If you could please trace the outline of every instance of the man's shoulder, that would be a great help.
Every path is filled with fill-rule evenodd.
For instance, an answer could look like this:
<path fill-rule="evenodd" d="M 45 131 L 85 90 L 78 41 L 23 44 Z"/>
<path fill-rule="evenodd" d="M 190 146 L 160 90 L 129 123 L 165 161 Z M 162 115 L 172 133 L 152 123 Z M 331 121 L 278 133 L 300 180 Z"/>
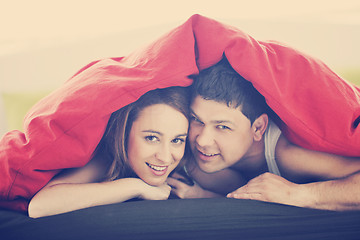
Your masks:
<path fill-rule="evenodd" d="M 276 155 L 276 159 L 285 159 L 291 156 L 297 147 L 289 141 L 288 140 L 283 134 L 281 134 L 277 142 L 275 150 Z"/>

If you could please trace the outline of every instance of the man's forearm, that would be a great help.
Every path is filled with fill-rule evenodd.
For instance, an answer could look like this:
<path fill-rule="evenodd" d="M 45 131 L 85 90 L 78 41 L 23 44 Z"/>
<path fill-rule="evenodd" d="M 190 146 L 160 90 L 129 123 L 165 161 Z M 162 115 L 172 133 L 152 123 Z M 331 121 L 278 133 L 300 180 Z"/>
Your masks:
<path fill-rule="evenodd" d="M 308 203 L 305 203 L 305 207 L 320 209 L 333 210 L 341 211 L 350 210 L 356 210 L 360 209 L 360 171 L 345 178 L 340 179 L 321 182 L 316 182 L 303 185 L 307 190 L 307 194 L 310 194 L 305 198 L 309 199 Z"/>

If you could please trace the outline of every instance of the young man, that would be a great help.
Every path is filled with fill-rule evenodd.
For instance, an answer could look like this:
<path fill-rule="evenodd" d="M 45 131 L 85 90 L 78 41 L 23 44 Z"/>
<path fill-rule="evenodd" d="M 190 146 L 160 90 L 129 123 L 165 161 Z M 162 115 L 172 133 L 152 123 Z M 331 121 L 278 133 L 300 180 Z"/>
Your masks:
<path fill-rule="evenodd" d="M 189 140 L 194 157 L 194 161 L 190 161 L 187 167 L 188 172 L 194 178 L 196 184 L 192 187 L 174 179 L 167 180 L 180 198 L 196 198 L 222 196 L 241 199 L 251 199 L 285 204 L 303 207 L 334 210 L 343 210 L 360 209 L 360 158 L 349 158 L 305 149 L 291 143 L 282 135 L 281 131 L 271 119 L 273 114 L 267 105 L 264 98 L 252 85 L 233 70 L 225 58 L 223 60 L 194 77 L 192 102 L 191 106 L 192 116 L 189 135 Z"/>

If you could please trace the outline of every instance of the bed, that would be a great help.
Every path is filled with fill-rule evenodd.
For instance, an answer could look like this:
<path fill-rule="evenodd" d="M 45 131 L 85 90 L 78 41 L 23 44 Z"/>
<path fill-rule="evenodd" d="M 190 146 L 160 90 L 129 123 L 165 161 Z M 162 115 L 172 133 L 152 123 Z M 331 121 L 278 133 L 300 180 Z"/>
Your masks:
<path fill-rule="evenodd" d="M 69 240 L 76 239 L 137 239 L 141 240 L 150 239 L 158 240 L 165 239 L 220 239 L 249 239 L 253 240 L 282 239 L 292 240 L 299 239 L 332 239 L 336 240 L 359 239 L 360 235 L 360 211 L 346 212 L 338 212 L 315 210 L 249 200 L 240 200 L 220 198 L 218 199 L 173 199 L 162 201 L 135 201 L 118 204 L 89 208 L 55 216 L 36 219 L 31 219 L 22 213 L 4 210 L 0 210 L 0 235 L 2 240 L 13 239 L 65 239 Z"/>
<path fill-rule="evenodd" d="M 336 212 L 307 209 L 248 200 L 223 199 L 171 199 L 164 201 L 131 201 L 124 203 L 90 208 L 59 215 L 37 219 L 30 219 L 26 213 L 29 200 L 38 191 L 55 175 L 62 169 L 85 166 L 103 133 L 111 113 L 136 99 L 144 93 L 152 89 L 177 85 L 186 87 L 192 83 L 189 76 L 216 63 L 225 55 L 235 70 L 254 85 L 260 93 L 264 95 L 268 104 L 279 116 L 279 125 L 290 141 L 306 148 L 350 156 L 360 156 L 360 131 L 358 127 L 360 120 L 360 89 L 338 76 L 321 61 L 280 43 L 269 41 L 258 41 L 240 30 L 200 15 L 194 15 L 182 25 L 164 35 L 150 45 L 127 56 L 94 61 L 81 69 L 61 87 L 48 95 L 31 108 L 24 119 L 24 132 L 16 130 L 7 133 L 0 139 L 0 239 L 209 239 L 360 239 L 360 211 Z"/>

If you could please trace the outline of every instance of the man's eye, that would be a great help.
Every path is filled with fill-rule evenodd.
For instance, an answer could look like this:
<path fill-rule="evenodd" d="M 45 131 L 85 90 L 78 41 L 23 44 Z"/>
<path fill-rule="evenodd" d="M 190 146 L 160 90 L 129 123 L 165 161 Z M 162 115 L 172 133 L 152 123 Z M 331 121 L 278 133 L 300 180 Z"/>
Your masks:
<path fill-rule="evenodd" d="M 223 130 L 230 130 L 232 129 L 224 125 L 218 125 L 217 128 Z"/>
<path fill-rule="evenodd" d="M 147 136 L 146 135 L 145 140 L 149 141 L 154 142 L 158 140 L 159 139 L 155 136 L 149 135 L 151 136 Z"/>
<path fill-rule="evenodd" d="M 197 121 L 197 118 L 193 116 L 191 116 L 190 119 L 192 121 Z"/>
<path fill-rule="evenodd" d="M 202 123 L 199 119 L 194 116 L 191 116 L 190 119 L 190 121 L 200 123 Z"/>

